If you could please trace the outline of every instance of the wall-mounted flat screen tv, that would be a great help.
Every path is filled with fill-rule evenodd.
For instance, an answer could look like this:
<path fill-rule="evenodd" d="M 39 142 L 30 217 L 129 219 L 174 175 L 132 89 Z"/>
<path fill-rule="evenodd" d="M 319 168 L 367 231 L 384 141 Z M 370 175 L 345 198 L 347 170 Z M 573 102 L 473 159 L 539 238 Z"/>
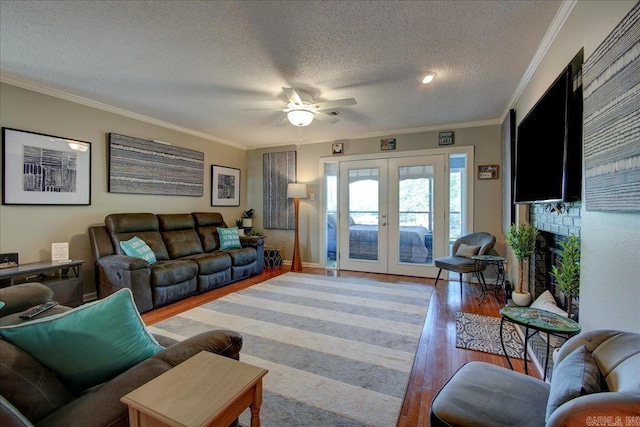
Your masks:
<path fill-rule="evenodd" d="M 573 68 L 570 64 L 557 78 L 520 123 L 517 130 L 514 187 L 514 203 L 550 202 L 568 202 L 580 199 L 582 175 L 581 171 L 582 95 L 581 85 L 574 89 L 575 78 L 572 72 Z"/>

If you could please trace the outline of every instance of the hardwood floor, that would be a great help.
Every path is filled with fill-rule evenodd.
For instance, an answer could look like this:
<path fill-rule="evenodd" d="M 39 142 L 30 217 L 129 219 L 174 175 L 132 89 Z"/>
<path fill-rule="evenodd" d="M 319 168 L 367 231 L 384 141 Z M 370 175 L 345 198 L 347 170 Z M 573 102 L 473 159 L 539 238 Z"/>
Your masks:
<path fill-rule="evenodd" d="M 465 282 L 461 299 L 460 292 L 460 283 L 456 281 L 444 281 L 440 280 L 432 295 L 429 308 L 397 427 L 429 426 L 429 412 L 432 399 L 458 368 L 468 361 L 478 360 L 509 368 L 504 357 L 486 353 L 456 348 L 456 329 L 455 314 L 459 311 L 498 317 L 501 305 L 493 293 L 489 294 L 482 305 L 478 305 L 479 286 Z M 142 315 L 144 321 L 150 325 L 233 292 L 246 288 L 289 271 L 287 266 L 277 269 L 266 269 L 259 275 L 204 294 L 198 295 Z M 332 276 L 364 278 L 389 283 L 417 283 L 432 287 L 435 279 L 430 279 L 380 274 L 310 268 L 304 268 L 302 273 Z M 516 371 L 524 372 L 524 361 L 520 359 L 511 360 Z M 534 364 L 529 362 L 529 374 L 541 378 Z"/>

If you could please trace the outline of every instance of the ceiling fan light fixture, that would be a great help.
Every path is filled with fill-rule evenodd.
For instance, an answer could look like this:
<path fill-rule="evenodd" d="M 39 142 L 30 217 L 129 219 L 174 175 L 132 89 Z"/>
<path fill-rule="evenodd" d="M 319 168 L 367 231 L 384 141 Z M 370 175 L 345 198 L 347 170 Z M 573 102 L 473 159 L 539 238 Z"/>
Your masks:
<path fill-rule="evenodd" d="M 295 126 L 307 126 L 313 121 L 314 115 L 311 111 L 303 109 L 296 109 L 288 112 L 287 117 L 290 123 Z"/>
<path fill-rule="evenodd" d="M 421 80 L 423 84 L 427 84 L 431 82 L 435 79 L 436 75 L 436 73 L 434 72 L 426 72 L 421 78 Z"/>

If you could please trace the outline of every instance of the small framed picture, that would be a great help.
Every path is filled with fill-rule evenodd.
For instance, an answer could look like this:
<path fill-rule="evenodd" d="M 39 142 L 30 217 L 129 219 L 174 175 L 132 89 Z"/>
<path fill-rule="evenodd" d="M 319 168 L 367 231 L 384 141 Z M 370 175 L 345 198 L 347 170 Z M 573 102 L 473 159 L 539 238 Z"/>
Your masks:
<path fill-rule="evenodd" d="M 391 150 L 395 150 L 396 148 L 396 141 L 395 137 L 390 139 L 382 139 L 380 144 L 380 148 L 382 151 Z"/>
<path fill-rule="evenodd" d="M 240 206 L 240 169 L 216 165 L 211 165 L 211 206 Z"/>
<path fill-rule="evenodd" d="M 439 132 L 439 146 L 443 146 L 452 145 L 454 144 L 454 132 L 452 131 L 448 131 L 444 132 Z"/>
<path fill-rule="evenodd" d="M 332 154 L 335 155 L 342 155 L 343 153 L 343 143 L 333 143 L 332 146 Z"/>
<path fill-rule="evenodd" d="M 8 268 L 17 267 L 19 266 L 18 261 L 18 253 L 3 253 L 5 254 L 0 254 L 0 269 Z"/>
<path fill-rule="evenodd" d="M 478 167 L 478 179 L 482 180 L 485 179 L 498 179 L 498 174 L 499 166 L 497 165 L 481 165 L 479 166 Z"/>

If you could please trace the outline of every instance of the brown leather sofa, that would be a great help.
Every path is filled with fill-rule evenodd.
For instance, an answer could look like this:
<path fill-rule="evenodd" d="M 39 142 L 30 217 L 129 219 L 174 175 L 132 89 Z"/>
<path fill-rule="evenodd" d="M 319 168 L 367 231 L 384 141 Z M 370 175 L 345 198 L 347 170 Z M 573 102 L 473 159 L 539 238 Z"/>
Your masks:
<path fill-rule="evenodd" d="M 156 340 L 166 348 L 108 381 L 85 390 L 79 391 L 67 386 L 55 373 L 43 365 L 27 352 L 0 337 L 0 427 L 66 426 L 98 426 L 121 427 L 129 426 L 128 408 L 120 398 L 203 350 L 238 360 L 243 341 L 241 335 L 233 331 L 211 330 L 179 342 L 167 337 L 155 335 Z M 39 283 L 27 283 L 0 289 L 0 300 L 6 304 L 0 310 L 0 327 L 18 324 L 26 321 L 19 318 L 20 313 L 35 305 L 51 300 L 53 293 L 51 289 Z M 72 308 L 59 305 L 34 317 L 30 321 L 65 312 Z"/>
<path fill-rule="evenodd" d="M 179 300 L 191 295 L 208 291 L 260 273 L 264 267 L 264 238 L 258 237 L 240 236 L 241 249 L 220 250 L 220 242 L 217 231 L 217 227 L 227 227 L 220 212 L 197 212 L 174 214 L 131 213 L 110 214 L 105 219 L 105 225 L 90 227 L 88 231 L 95 264 L 97 294 L 100 299 L 122 288 L 128 288 L 132 290 L 138 310 L 142 313 Z M 135 237 L 144 240 L 154 252 L 157 262 L 152 264 L 140 258 L 126 256 L 119 243 Z"/>

